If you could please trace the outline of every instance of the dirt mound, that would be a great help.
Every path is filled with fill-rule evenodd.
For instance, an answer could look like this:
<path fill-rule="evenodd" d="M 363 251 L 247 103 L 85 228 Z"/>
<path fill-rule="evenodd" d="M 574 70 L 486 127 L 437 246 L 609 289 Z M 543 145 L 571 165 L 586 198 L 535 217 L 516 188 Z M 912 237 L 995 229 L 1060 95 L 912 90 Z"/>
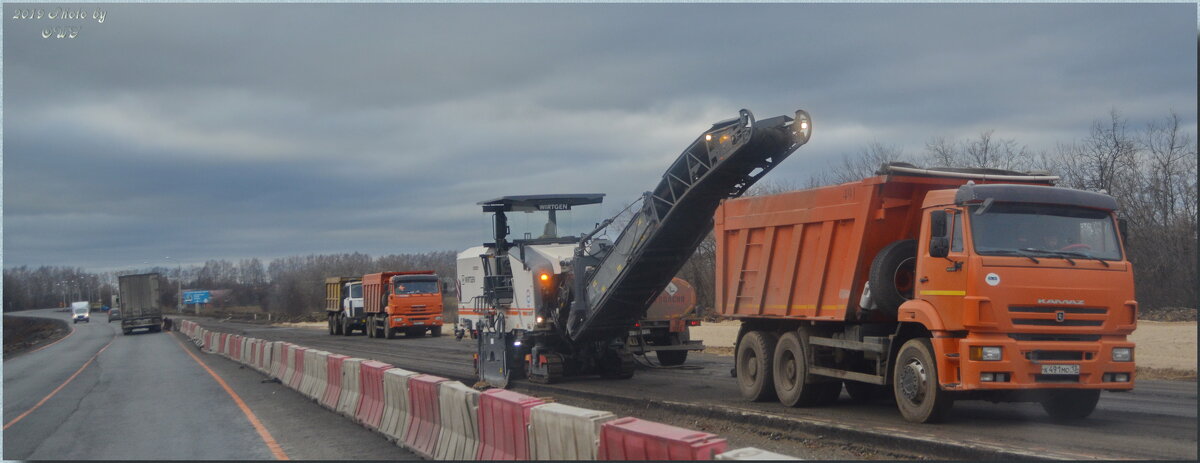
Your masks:
<path fill-rule="evenodd" d="M 3 335 L 4 339 L 3 352 L 3 358 L 7 359 L 13 356 L 51 343 L 66 336 L 70 331 L 70 326 L 62 320 L 44 318 L 9 316 L 5 315 L 3 319 Z"/>
<path fill-rule="evenodd" d="M 1175 307 L 1166 307 L 1164 308 L 1159 308 L 1143 310 L 1139 315 L 1139 320 L 1167 322 L 1197 321 L 1197 308 Z"/>

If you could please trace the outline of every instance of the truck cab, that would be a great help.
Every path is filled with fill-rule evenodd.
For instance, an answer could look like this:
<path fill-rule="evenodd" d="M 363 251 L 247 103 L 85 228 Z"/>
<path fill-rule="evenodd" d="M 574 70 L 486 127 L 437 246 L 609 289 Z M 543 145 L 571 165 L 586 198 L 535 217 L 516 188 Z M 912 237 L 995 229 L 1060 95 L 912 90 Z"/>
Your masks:
<path fill-rule="evenodd" d="M 362 300 L 362 280 L 358 277 L 328 277 L 326 281 L 326 306 L 329 335 L 349 335 L 355 330 L 362 330 L 366 333 L 366 320 Z"/>
<path fill-rule="evenodd" d="M 915 297 L 898 308 L 900 321 L 917 321 L 932 331 L 946 333 L 932 344 L 941 363 L 939 383 L 946 389 L 958 391 L 1045 388 L 1128 390 L 1134 385 L 1133 343 L 1125 339 L 1136 328 L 1137 302 L 1133 300 L 1133 273 L 1123 252 L 1114 199 L 1100 193 L 1032 185 L 977 185 L 970 183 L 955 190 L 932 191 L 925 197 L 920 245 L 917 255 Z"/>
<path fill-rule="evenodd" d="M 366 313 L 367 333 L 369 337 L 379 337 L 391 339 L 400 331 L 411 337 L 422 336 L 428 331 L 431 336 L 440 336 L 444 322 L 441 283 L 439 277 L 432 271 L 415 271 L 411 272 L 386 272 L 367 275 L 363 278 L 363 306 Z"/>

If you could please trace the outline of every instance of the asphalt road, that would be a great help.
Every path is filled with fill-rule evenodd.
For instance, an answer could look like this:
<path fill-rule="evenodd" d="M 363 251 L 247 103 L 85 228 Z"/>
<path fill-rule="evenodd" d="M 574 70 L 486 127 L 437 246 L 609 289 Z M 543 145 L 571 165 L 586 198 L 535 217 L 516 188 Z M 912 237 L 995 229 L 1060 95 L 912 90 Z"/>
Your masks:
<path fill-rule="evenodd" d="M 964 442 L 987 448 L 1010 449 L 1052 458 L 1075 459 L 1160 459 L 1197 460 L 1197 382 L 1139 381 L 1134 391 L 1126 393 L 1104 393 L 1095 414 L 1080 423 L 1065 424 L 1052 422 L 1038 404 L 958 401 L 949 422 L 937 425 L 913 425 L 903 420 L 894 404 L 886 401 L 864 404 L 852 403 L 845 393 L 836 405 L 814 408 L 787 408 L 775 403 L 749 403 L 740 399 L 735 381 L 729 374 L 733 358 L 693 353 L 683 369 L 640 368 L 633 379 L 621 381 L 581 378 L 547 387 L 602 396 L 681 403 L 709 404 L 739 411 L 835 424 L 935 441 Z M 457 342 L 450 336 L 431 338 L 370 339 L 360 335 L 348 337 L 330 336 L 323 330 L 276 327 L 198 318 L 208 328 L 271 340 L 282 340 L 344 354 L 386 362 L 407 369 L 459 379 L 473 376 L 471 357 L 475 343 L 468 339 Z"/>
<path fill-rule="evenodd" d="M 277 383 L 263 382 L 263 375 L 220 357 L 202 354 L 179 333 L 136 333 L 130 336 L 121 335 L 118 322 L 106 323 L 106 314 L 96 313 L 90 323 L 73 324 L 73 333 L 45 349 L 21 354 L 3 362 L 3 456 L 4 460 L 157 459 L 213 460 L 218 459 L 338 459 L 415 460 L 420 458 Z M 19 314 L 68 319 L 68 314 L 47 309 Z M 245 405 L 245 411 L 213 376 L 219 377 Z"/>

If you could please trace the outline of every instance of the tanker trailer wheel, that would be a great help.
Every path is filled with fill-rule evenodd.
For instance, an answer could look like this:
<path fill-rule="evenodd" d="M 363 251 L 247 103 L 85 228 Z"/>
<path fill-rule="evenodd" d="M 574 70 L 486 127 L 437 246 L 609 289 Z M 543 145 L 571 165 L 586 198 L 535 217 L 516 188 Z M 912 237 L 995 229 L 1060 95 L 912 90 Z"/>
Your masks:
<path fill-rule="evenodd" d="M 677 351 L 659 351 L 655 352 L 657 358 L 660 364 L 664 366 L 675 366 L 683 364 L 687 360 L 688 351 L 684 350 L 679 350 Z"/>
<path fill-rule="evenodd" d="M 809 371 L 810 357 L 807 353 L 807 343 L 802 340 L 802 334 L 796 331 L 784 333 L 779 339 L 773 352 L 773 387 L 780 402 L 791 407 L 819 405 L 835 402 L 841 391 L 841 381 L 809 382 L 810 375 Z"/>
<path fill-rule="evenodd" d="M 939 422 L 945 418 L 953 405 L 953 400 L 947 392 L 941 390 L 938 383 L 938 374 L 931 344 L 927 338 L 916 338 L 908 341 L 901 347 L 895 363 L 893 387 L 898 409 L 909 422 L 924 423 Z"/>
<path fill-rule="evenodd" d="M 1051 418 L 1057 421 L 1071 421 L 1085 418 L 1093 412 L 1098 402 L 1100 395 L 1100 390 L 1093 389 L 1089 390 L 1053 390 L 1048 392 L 1048 396 L 1041 400 L 1041 405 Z"/>
<path fill-rule="evenodd" d="M 892 243 L 881 249 L 872 262 L 869 274 L 869 282 L 871 290 L 871 297 L 874 301 L 877 308 L 887 315 L 893 317 L 902 303 L 913 298 L 916 281 L 916 274 L 915 270 L 917 245 L 915 240 L 901 240 Z"/>
<path fill-rule="evenodd" d="M 750 331 L 745 334 L 739 342 L 735 359 L 736 376 L 741 393 L 744 398 L 754 401 L 766 401 L 776 397 L 772 372 L 773 360 L 777 339 L 776 334 L 762 331 Z"/>

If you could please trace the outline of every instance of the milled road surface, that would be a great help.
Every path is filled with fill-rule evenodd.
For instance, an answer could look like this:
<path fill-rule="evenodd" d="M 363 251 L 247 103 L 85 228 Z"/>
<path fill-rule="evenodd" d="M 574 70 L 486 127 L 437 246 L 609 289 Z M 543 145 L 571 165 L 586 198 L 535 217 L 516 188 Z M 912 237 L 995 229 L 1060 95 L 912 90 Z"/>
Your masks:
<path fill-rule="evenodd" d="M 334 459 L 415 460 L 420 458 L 277 383 L 264 383 L 262 374 L 223 358 L 201 353 L 179 333 L 140 333 L 123 337 L 118 322 L 106 323 L 107 315 L 94 312 L 91 323 L 73 324 L 74 332 L 57 343 L 40 350 L 21 354 L 3 362 L 4 402 L 3 459 L 10 460 L 240 459 Z M 224 388 L 187 352 L 191 351 L 236 393 L 277 446 L 274 450 Z M 22 312 L 21 316 L 37 316 L 68 319 L 68 314 L 50 310 Z M 52 397 L 42 400 L 61 386 Z"/>
<path fill-rule="evenodd" d="M 852 403 L 845 393 L 836 405 L 813 408 L 786 408 L 777 403 L 750 403 L 741 399 L 734 379 L 729 376 L 732 358 L 693 353 L 685 366 L 699 369 L 660 369 L 640 368 L 633 379 L 621 381 L 582 378 L 535 388 L 542 396 L 548 390 L 641 403 L 647 401 L 708 405 L 759 416 L 776 416 L 807 423 L 827 423 L 884 435 L 900 435 L 932 442 L 951 441 L 1046 458 L 1077 459 L 1154 459 L 1195 460 L 1197 456 L 1197 382 L 1139 381 L 1134 391 L 1126 393 L 1103 393 L 1097 411 L 1085 421 L 1067 424 L 1052 422 L 1038 404 L 958 401 L 947 424 L 916 425 L 905 422 L 893 404 L 886 401 L 866 404 Z M 349 337 L 327 335 L 325 330 L 287 328 L 194 318 L 207 328 L 275 341 L 280 340 L 353 356 L 378 360 L 411 370 L 458 379 L 470 378 L 473 374 L 471 358 L 475 343 L 468 339 L 456 342 L 452 336 L 429 338 L 370 339 L 357 334 Z M 886 456 L 890 452 L 921 455 L 921 445 L 895 444 L 895 448 L 878 448 Z M 523 379 L 511 387 L 519 390 L 532 387 Z M 785 434 L 796 430 L 785 427 L 768 431 Z M 838 433 L 830 429 L 823 438 L 839 439 Z M 960 456 L 930 453 L 939 458 L 965 458 Z"/>

